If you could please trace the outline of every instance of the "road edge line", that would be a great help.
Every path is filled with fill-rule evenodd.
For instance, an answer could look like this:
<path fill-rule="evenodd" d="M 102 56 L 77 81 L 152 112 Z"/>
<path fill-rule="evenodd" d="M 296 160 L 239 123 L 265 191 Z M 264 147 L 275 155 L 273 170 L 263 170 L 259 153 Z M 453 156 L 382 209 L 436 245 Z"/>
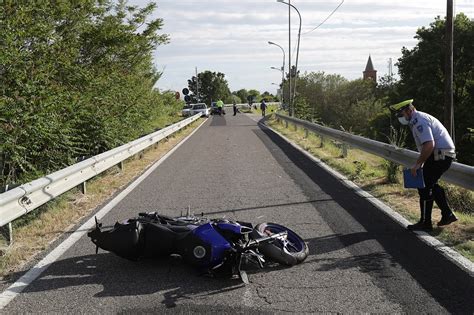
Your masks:
<path fill-rule="evenodd" d="M 0 310 L 7 306 L 10 302 L 38 277 L 52 264 L 71 247 L 95 225 L 95 217 L 100 220 L 135 188 L 144 180 L 183 144 L 196 132 L 200 129 L 200 128 L 207 120 L 206 118 L 197 128 L 182 140 L 163 156 L 115 197 L 93 215 L 89 219 L 34 266 L 29 270 L 15 282 L 2 292 L 0 294 Z"/>

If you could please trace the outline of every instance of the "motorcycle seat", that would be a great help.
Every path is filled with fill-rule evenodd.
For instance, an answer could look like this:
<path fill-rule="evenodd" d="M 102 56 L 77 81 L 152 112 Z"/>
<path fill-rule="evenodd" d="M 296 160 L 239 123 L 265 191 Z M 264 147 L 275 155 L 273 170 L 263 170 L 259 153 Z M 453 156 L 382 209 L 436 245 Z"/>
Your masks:
<path fill-rule="evenodd" d="M 181 234 L 190 232 L 192 229 L 187 226 L 171 225 L 163 225 L 172 231 L 178 234 Z"/>

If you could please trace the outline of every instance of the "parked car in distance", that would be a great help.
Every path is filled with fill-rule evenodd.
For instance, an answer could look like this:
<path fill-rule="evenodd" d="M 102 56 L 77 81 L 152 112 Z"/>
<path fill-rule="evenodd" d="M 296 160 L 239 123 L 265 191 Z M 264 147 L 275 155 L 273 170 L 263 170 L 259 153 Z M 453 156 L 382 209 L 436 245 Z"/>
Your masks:
<path fill-rule="evenodd" d="M 210 113 L 212 115 L 219 114 L 219 109 L 216 104 L 217 104 L 216 102 L 212 102 L 211 104 Z"/>
<path fill-rule="evenodd" d="M 185 105 L 182 110 L 181 113 L 183 117 L 187 117 L 192 115 L 191 111 L 192 107 L 191 105 Z"/>
<path fill-rule="evenodd" d="M 202 116 L 209 117 L 210 113 L 210 110 L 205 103 L 198 103 L 196 104 L 191 104 L 192 108 L 191 109 L 191 115 L 194 115 L 198 113 L 201 113 Z"/>

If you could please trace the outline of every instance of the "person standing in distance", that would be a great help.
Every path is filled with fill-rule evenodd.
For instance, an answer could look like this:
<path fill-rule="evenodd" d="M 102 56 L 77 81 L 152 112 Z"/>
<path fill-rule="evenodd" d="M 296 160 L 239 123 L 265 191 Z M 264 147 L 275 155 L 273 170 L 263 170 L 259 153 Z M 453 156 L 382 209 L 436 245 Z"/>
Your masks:
<path fill-rule="evenodd" d="M 233 116 L 237 116 L 236 115 L 238 111 L 237 106 L 235 100 L 233 102 Z"/>
<path fill-rule="evenodd" d="M 262 113 L 262 117 L 266 116 L 265 115 L 265 111 L 267 107 L 266 102 L 265 104 L 265 99 L 262 99 L 260 106 L 261 111 Z"/>
<path fill-rule="evenodd" d="M 426 113 L 416 110 L 413 104 L 413 98 L 391 106 L 390 107 L 397 115 L 399 122 L 403 125 L 408 125 L 414 138 L 417 148 L 420 154 L 415 164 L 411 168 L 411 174 L 416 177 L 416 170 L 423 167 L 423 177 L 426 187 L 418 189 L 419 197 L 420 213 L 421 213 L 419 222 L 407 226 L 407 230 L 412 230 L 433 231 L 431 218 L 432 212 L 433 200 L 441 210 L 442 217 L 440 221 L 437 225 L 442 226 L 447 225 L 458 220 L 452 211 L 447 201 L 445 192 L 438 182 L 443 173 L 449 169 L 453 160 L 456 156 L 454 143 L 447 130 L 438 119 Z"/>

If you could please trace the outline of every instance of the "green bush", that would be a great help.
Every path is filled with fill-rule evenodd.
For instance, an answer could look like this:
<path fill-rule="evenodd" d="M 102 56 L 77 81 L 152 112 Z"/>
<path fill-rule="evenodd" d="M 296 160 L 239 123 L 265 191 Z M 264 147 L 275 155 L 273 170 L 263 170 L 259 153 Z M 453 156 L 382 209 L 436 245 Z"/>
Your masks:
<path fill-rule="evenodd" d="M 158 33 L 162 26 L 161 19 L 149 20 L 156 5 L 150 4 L 143 8 L 128 7 L 125 0 L 113 5 L 111 1 L 94 1 L 80 0 L 72 2 L 42 2 L 8 1 L 0 5 L 0 107 L 0 186 L 11 183 L 24 182 L 62 168 L 75 162 L 78 157 L 95 155 L 127 142 L 160 126 L 155 124 L 163 116 L 169 121 L 171 115 L 177 111 L 180 104 L 173 96 L 158 91 L 154 87 L 161 74 L 154 69 L 152 59 L 154 49 L 168 40 L 167 36 Z"/>

